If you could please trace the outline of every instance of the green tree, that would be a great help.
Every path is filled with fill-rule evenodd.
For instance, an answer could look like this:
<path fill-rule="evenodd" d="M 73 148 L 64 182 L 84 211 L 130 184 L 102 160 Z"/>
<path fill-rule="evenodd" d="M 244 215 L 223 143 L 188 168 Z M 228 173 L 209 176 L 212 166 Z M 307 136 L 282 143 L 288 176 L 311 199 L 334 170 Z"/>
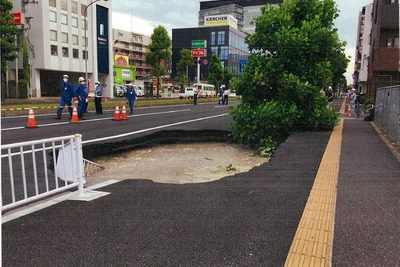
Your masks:
<path fill-rule="evenodd" d="M 227 68 L 224 68 L 223 71 L 223 76 L 222 74 L 223 78 L 222 79 L 225 86 L 225 88 L 230 89 L 231 89 L 230 84 L 231 79 L 235 76 L 233 75 L 232 71 Z"/>
<path fill-rule="evenodd" d="M 1 53 L 1 71 L 2 81 L 6 81 L 5 77 L 7 69 L 7 63 L 14 60 L 18 55 L 17 53 L 19 50 L 15 43 L 15 39 L 18 31 L 17 27 L 14 23 L 13 19 L 10 13 L 13 7 L 12 3 L 7 0 L 0 0 L 0 39 L 1 43 L 0 47 Z M 4 100 L 6 93 L 6 86 L 2 85 L 1 96 Z"/>
<path fill-rule="evenodd" d="M 237 84 L 243 99 L 243 104 L 236 107 L 233 113 L 234 122 L 232 129 L 233 135 L 239 140 L 251 143 L 257 146 L 276 146 L 293 127 L 300 127 L 310 129 L 331 129 L 336 125 L 338 118 L 337 114 L 327 108 L 327 101 L 318 93 L 321 87 L 331 85 L 333 77 L 339 77 L 345 71 L 348 61 L 344 53 L 344 43 L 339 40 L 333 21 L 338 15 L 338 11 L 333 0 L 293 0 L 285 1 L 277 7 L 270 5 L 263 7 L 261 16 L 255 19 L 256 33 L 247 36 L 246 41 L 251 52 L 243 74 Z M 245 135 L 258 130 L 255 138 L 249 141 Z M 275 123 L 273 125 L 265 122 L 266 119 Z"/>
<path fill-rule="evenodd" d="M 187 68 L 193 64 L 193 59 L 191 53 L 192 52 L 188 49 L 183 49 L 180 51 L 180 55 L 181 57 L 177 65 L 177 72 L 181 88 L 183 90 L 188 79 L 188 77 Z"/>
<path fill-rule="evenodd" d="M 211 58 L 210 63 L 208 69 L 208 81 L 215 86 L 216 90 L 218 91 L 219 88 L 223 79 L 224 70 L 223 69 L 220 58 L 215 54 L 213 54 Z"/>
<path fill-rule="evenodd" d="M 146 53 L 145 56 L 146 63 L 150 65 L 151 67 L 150 71 L 153 76 L 157 77 L 157 97 L 159 97 L 160 83 L 160 77 L 166 75 L 167 73 L 166 63 L 169 59 L 171 54 L 169 49 L 172 43 L 167 31 L 163 26 L 157 26 L 154 30 L 151 36 L 151 44 L 148 46 L 150 51 Z"/>

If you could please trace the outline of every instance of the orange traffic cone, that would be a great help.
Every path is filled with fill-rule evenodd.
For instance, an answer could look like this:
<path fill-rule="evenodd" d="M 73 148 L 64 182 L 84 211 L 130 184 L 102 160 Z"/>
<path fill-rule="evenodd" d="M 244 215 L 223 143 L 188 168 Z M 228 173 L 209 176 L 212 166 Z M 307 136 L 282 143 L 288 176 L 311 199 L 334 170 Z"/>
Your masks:
<path fill-rule="evenodd" d="M 117 104 L 116 106 L 113 120 L 116 121 L 120 121 L 121 119 L 120 114 L 119 107 Z"/>
<path fill-rule="evenodd" d="M 38 127 L 36 121 L 32 107 L 30 107 L 28 115 L 28 121 L 26 127 L 27 128 L 36 128 Z"/>
<path fill-rule="evenodd" d="M 125 104 L 122 109 L 121 119 L 124 120 L 128 120 L 128 117 L 126 111 Z"/>
<path fill-rule="evenodd" d="M 348 106 L 347 115 L 350 116 L 351 114 L 351 110 L 350 105 Z"/>
<path fill-rule="evenodd" d="M 71 119 L 71 121 L 69 122 L 74 123 L 78 123 L 79 121 L 79 119 L 76 106 L 73 107 L 73 111 Z"/>

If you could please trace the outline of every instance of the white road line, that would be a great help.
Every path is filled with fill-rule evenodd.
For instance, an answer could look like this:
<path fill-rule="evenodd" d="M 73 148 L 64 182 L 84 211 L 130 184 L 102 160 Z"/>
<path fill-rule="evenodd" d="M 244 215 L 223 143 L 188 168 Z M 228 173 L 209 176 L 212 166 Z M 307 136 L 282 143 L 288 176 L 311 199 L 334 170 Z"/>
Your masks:
<path fill-rule="evenodd" d="M 102 141 L 124 137 L 137 134 L 156 130 L 170 127 L 185 124 L 196 122 L 204 120 L 212 119 L 229 115 L 229 113 L 226 113 L 222 114 L 211 116 L 196 119 L 184 121 L 179 122 L 170 124 L 162 125 L 150 128 L 140 130 L 123 134 L 122 134 L 100 138 L 90 140 L 82 141 L 82 144 L 87 144 Z"/>
<path fill-rule="evenodd" d="M 143 114 L 130 115 L 127 117 L 138 117 L 156 115 L 168 114 L 172 113 L 185 112 L 191 111 L 191 109 L 185 109 L 181 110 L 177 110 L 160 112 L 156 112 Z M 107 118 L 89 119 L 80 121 L 79 123 L 84 123 L 96 121 L 109 120 L 113 119 L 113 117 L 105 117 Z M 71 122 L 56 122 L 58 123 L 41 124 L 36 126 L 41 127 L 55 126 L 58 125 L 68 124 Z M 7 131 L 24 129 L 25 127 L 23 126 L 19 126 L 21 127 L 3 128 L 2 127 L 1 131 Z"/>

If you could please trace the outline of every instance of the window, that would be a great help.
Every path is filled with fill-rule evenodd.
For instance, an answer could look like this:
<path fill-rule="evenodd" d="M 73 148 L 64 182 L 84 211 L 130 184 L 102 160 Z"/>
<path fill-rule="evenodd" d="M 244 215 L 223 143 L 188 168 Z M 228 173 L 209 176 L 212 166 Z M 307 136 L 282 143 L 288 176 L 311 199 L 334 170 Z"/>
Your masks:
<path fill-rule="evenodd" d="M 78 45 L 79 43 L 79 39 L 78 35 L 72 35 L 72 44 L 74 45 Z"/>
<path fill-rule="evenodd" d="M 211 51 L 212 53 L 217 55 L 218 57 L 218 47 L 211 47 Z"/>
<path fill-rule="evenodd" d="M 83 36 L 82 39 L 82 44 L 85 48 L 87 45 L 87 37 L 86 40 Z"/>
<path fill-rule="evenodd" d="M 77 1 L 72 1 L 71 4 L 71 9 L 72 13 L 78 14 L 76 13 L 78 13 L 78 5 Z"/>
<path fill-rule="evenodd" d="M 56 12 L 52 11 L 50 11 L 49 14 L 50 21 L 56 22 L 57 20 Z"/>
<path fill-rule="evenodd" d="M 71 18 L 71 23 L 72 27 L 78 27 L 78 18 L 74 17 Z"/>
<path fill-rule="evenodd" d="M 68 23 L 68 18 L 66 14 L 61 14 L 61 23 L 67 25 Z"/>
<path fill-rule="evenodd" d="M 220 45 L 225 45 L 225 31 L 221 31 L 219 32 L 218 33 L 218 37 L 217 44 Z"/>
<path fill-rule="evenodd" d="M 394 40 L 394 48 L 399 48 L 399 37 L 395 37 Z"/>
<path fill-rule="evenodd" d="M 62 56 L 65 57 L 69 57 L 69 51 L 68 47 L 62 47 Z"/>
<path fill-rule="evenodd" d="M 49 6 L 52 7 L 56 7 L 56 0 L 49 0 Z"/>
<path fill-rule="evenodd" d="M 88 59 L 87 56 L 88 55 L 87 51 L 82 51 L 82 58 L 84 59 Z"/>
<path fill-rule="evenodd" d="M 216 40 L 215 39 L 216 35 L 215 37 L 215 32 L 211 32 L 211 45 L 215 45 Z"/>
<path fill-rule="evenodd" d="M 67 10 L 68 8 L 67 4 L 67 0 L 61 0 L 61 9 L 63 10 Z"/>
<path fill-rule="evenodd" d="M 58 55 L 58 51 L 57 46 L 53 45 L 51 45 L 51 55 L 56 56 Z"/>
<path fill-rule="evenodd" d="M 73 49 L 73 58 L 79 59 L 79 50 L 77 49 Z"/>
<path fill-rule="evenodd" d="M 68 43 L 68 34 L 66 33 L 62 33 L 62 42 L 64 43 Z"/>
<path fill-rule="evenodd" d="M 50 31 L 50 40 L 55 41 L 57 41 L 57 31 L 51 30 Z"/>
<path fill-rule="evenodd" d="M 221 49 L 220 58 L 222 60 L 228 60 L 229 48 L 226 46 L 224 46 L 219 49 Z"/>

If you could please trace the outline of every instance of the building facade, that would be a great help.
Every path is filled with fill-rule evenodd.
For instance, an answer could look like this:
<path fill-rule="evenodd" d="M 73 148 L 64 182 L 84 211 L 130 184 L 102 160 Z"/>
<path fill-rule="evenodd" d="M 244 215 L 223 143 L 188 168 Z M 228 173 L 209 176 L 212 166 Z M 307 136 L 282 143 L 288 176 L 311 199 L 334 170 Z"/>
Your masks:
<path fill-rule="evenodd" d="M 151 41 L 150 36 L 147 36 L 117 29 L 113 29 L 113 40 L 114 62 L 114 82 L 121 84 L 121 83 L 134 82 L 136 79 L 141 80 L 146 79 L 147 81 L 150 74 L 150 66 L 145 63 L 145 53 L 149 51 L 148 47 Z"/>
<path fill-rule="evenodd" d="M 219 26 L 194 28 L 172 29 L 172 75 L 174 78 L 177 74 L 177 64 L 180 59 L 180 51 L 183 49 L 192 49 L 192 40 L 205 40 L 207 45 L 206 49 L 207 53 L 206 57 L 202 58 L 202 63 L 200 67 L 200 81 L 206 81 L 208 76 L 208 63 L 210 62 L 212 54 L 218 55 L 221 60 L 222 66 L 230 69 L 234 75 L 238 75 L 240 70 L 240 61 L 247 59 L 249 53 L 245 41 L 245 34 L 231 26 L 228 25 L 224 26 Z M 193 82 L 198 79 L 196 78 L 197 64 L 193 64 L 188 71 L 188 76 L 190 81 Z"/>
<path fill-rule="evenodd" d="M 238 20 L 238 29 L 246 33 L 255 33 L 255 25 L 250 24 L 254 18 L 261 15 L 261 9 L 264 5 L 269 4 L 277 5 L 283 2 L 283 0 L 219 0 L 215 1 L 204 1 L 200 2 L 199 21 L 199 26 L 204 26 L 204 17 L 206 16 L 215 15 L 230 14 Z"/>
<path fill-rule="evenodd" d="M 377 88 L 387 86 L 396 85 L 400 84 L 400 70 L 399 47 L 399 0 L 374 0 L 371 12 L 371 30 L 367 36 L 367 31 L 362 35 L 363 39 L 369 39 L 370 50 L 368 55 L 362 51 L 360 59 L 360 53 L 356 54 L 354 82 L 358 89 L 363 91 L 366 85 L 366 94 L 367 98 L 375 98 Z M 364 55 L 368 62 L 367 79 L 359 84 L 360 78 L 365 78 L 359 74 Z M 357 44 L 363 43 L 359 34 L 357 37 Z M 360 27 L 359 32 L 361 31 L 362 22 L 359 22 Z M 366 12 L 371 9 L 366 8 Z M 356 50 L 360 50 L 359 45 Z M 360 20 L 363 19 L 361 15 Z"/>
<path fill-rule="evenodd" d="M 359 14 L 357 35 L 358 37 L 358 42 L 356 47 L 355 60 L 356 79 L 358 91 L 365 94 L 367 89 L 368 71 L 370 50 L 371 50 L 370 40 L 370 36 L 372 27 L 372 16 L 373 4 L 370 4 L 363 7 Z"/>
<path fill-rule="evenodd" d="M 112 65 L 113 59 L 112 46 L 109 40 L 111 33 L 111 24 L 112 18 L 110 1 L 100 1 L 96 2 L 85 0 L 55 0 L 37 1 L 21 7 L 21 1 L 12 0 L 14 7 L 13 12 L 23 12 L 29 20 L 29 24 L 25 25 L 22 40 L 26 38 L 29 48 L 29 60 L 31 72 L 29 84 L 29 93 L 31 97 L 54 96 L 60 96 L 60 86 L 63 74 L 67 74 L 75 87 L 80 76 L 88 78 L 90 90 L 94 91 L 94 81 L 99 80 L 102 84 L 105 96 L 112 96 Z M 9 79 L 18 79 L 17 68 L 10 64 Z"/>

